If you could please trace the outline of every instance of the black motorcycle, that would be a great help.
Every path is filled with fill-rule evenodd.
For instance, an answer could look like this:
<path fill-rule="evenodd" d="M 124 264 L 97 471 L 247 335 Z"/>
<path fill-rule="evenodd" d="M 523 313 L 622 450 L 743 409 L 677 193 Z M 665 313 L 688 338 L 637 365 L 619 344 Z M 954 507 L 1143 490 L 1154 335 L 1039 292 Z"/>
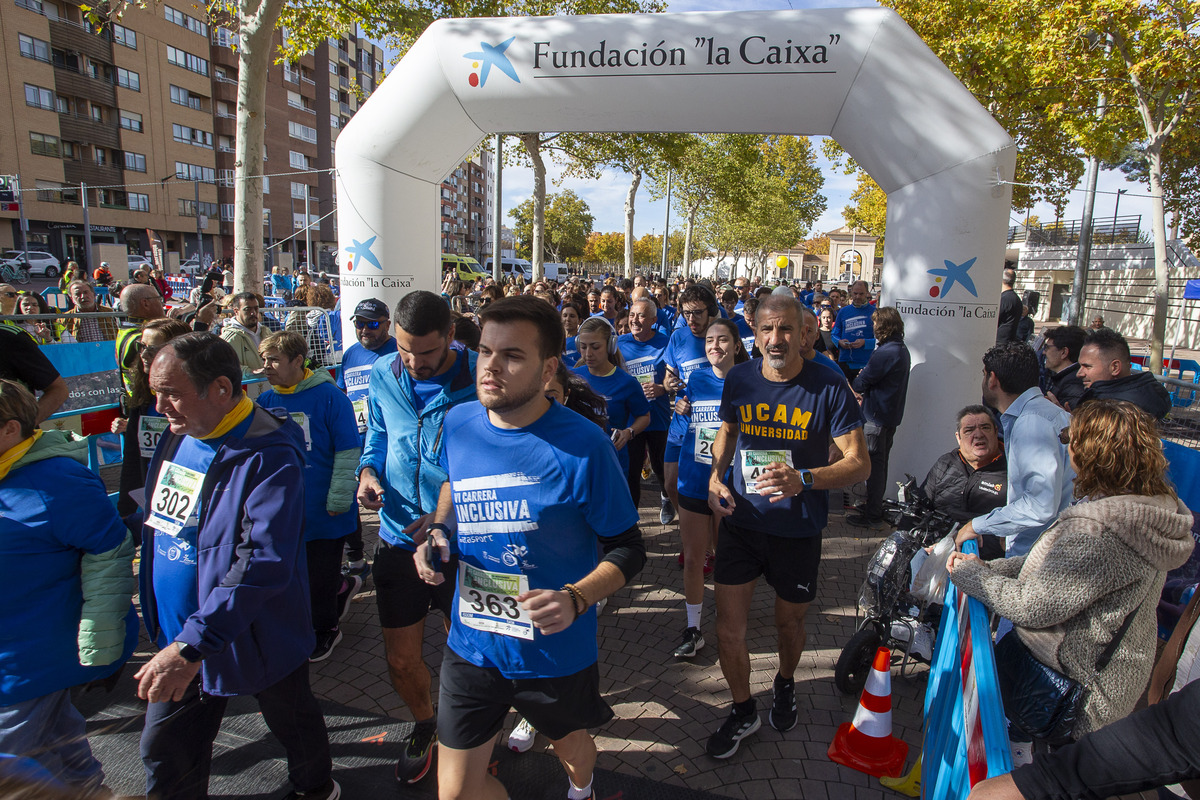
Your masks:
<path fill-rule="evenodd" d="M 897 501 L 885 501 L 885 516 L 896 531 L 887 536 L 871 558 L 856 607 L 856 632 L 842 650 L 835 668 L 835 685 L 843 694 L 856 695 L 862 692 L 878 648 L 884 646 L 903 653 L 901 672 L 902 676 L 910 660 L 928 663 L 928 658 L 911 651 L 925 616 L 928 602 L 912 593 L 912 558 L 921 549 L 936 544 L 954 529 L 956 523 L 947 515 L 936 510 L 910 474 L 899 487 Z"/>

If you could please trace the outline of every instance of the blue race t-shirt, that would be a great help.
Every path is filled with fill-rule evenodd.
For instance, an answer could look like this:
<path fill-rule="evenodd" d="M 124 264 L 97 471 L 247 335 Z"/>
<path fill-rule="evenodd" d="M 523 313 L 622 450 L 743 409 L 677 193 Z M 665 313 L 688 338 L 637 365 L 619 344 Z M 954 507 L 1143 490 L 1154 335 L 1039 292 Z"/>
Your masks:
<path fill-rule="evenodd" d="M 686 326 L 675 331 L 670 338 L 664 358 L 666 365 L 676 373 L 685 387 L 692 372 L 698 369 L 708 369 L 709 365 L 705 351 L 705 338 L 696 336 Z M 678 415 L 674 415 L 668 427 L 668 442 L 675 445 L 680 444 L 686 432 L 687 424 L 685 420 L 681 420 Z M 686 390 L 681 390 L 676 394 L 686 396 Z"/>
<path fill-rule="evenodd" d="M 597 376 L 591 373 L 587 366 L 576 366 L 572 371 L 584 378 L 595 392 L 604 398 L 607 404 L 608 422 L 607 432 L 630 427 L 636 418 L 650 413 L 650 403 L 646 398 L 639 382 L 622 369 L 616 367 L 608 376 Z M 617 451 L 618 460 L 622 469 L 628 471 L 628 452 L 626 447 Z"/>
<path fill-rule="evenodd" d="M 478 402 L 453 407 L 446 415 L 443 463 L 448 471 L 457 522 L 456 538 L 460 559 L 448 645 L 458 655 L 477 666 L 496 669 L 508 679 L 558 677 L 573 674 L 597 662 L 596 617 L 594 607 L 563 631 L 546 637 L 529 623 L 527 614 L 513 598 L 515 593 L 535 589 L 557 590 L 588 575 L 598 564 L 597 537 L 615 537 L 637 524 L 638 514 L 612 448 L 596 425 L 556 403 L 533 424 L 517 430 L 496 427 Z"/>
<path fill-rule="evenodd" d="M 414 395 L 413 399 L 415 409 L 419 414 L 429 402 L 442 393 L 459 370 L 465 360 L 460 354 L 456 354 L 455 364 L 445 371 L 426 380 L 413 380 L 412 383 Z"/>
<path fill-rule="evenodd" d="M 830 441 L 863 426 L 861 411 L 846 381 L 824 368 L 814 368 L 806 361 L 799 374 L 787 382 L 772 382 L 763 377 L 760 358 L 732 367 L 725 380 L 719 414 L 722 422 L 734 423 L 739 431 L 732 464 L 732 480 L 727 484 L 735 497 L 735 508 L 729 521 L 735 525 L 773 535 L 792 538 L 818 536 L 827 524 L 828 491 L 805 491 L 775 503 L 753 490 L 754 480 L 770 462 L 781 461 L 798 470 L 827 466 Z"/>
<path fill-rule="evenodd" d="M 187 435 L 182 438 L 173 456 L 163 461 L 158 474 L 147 478 L 147 524 L 155 529 L 153 561 L 153 585 L 159 625 L 158 648 L 165 648 L 179 636 L 187 620 L 199 610 L 198 568 L 197 563 L 198 518 L 201 508 L 200 485 L 221 445 L 230 436 L 244 437 L 253 419 L 252 413 L 226 435 L 215 439 L 201 440 Z M 160 523 L 169 529 L 159 528 Z"/>
<path fill-rule="evenodd" d="M 397 352 L 397 343 L 394 337 L 389 337 L 378 350 L 370 350 L 357 343 L 346 351 L 341 362 L 342 368 L 337 378 L 337 386 L 346 393 L 354 408 L 357 427 L 361 437 L 366 433 L 367 421 L 366 400 L 368 393 L 370 373 L 374 364 L 380 357 Z"/>
<path fill-rule="evenodd" d="M 576 337 L 572 336 L 566 338 L 562 360 L 566 367 L 571 368 L 578 363 L 579 355 L 576 344 Z"/>
<path fill-rule="evenodd" d="M 665 351 L 669 340 L 666 335 L 657 332 L 646 342 L 639 341 L 633 334 L 623 334 L 618 339 L 618 347 L 624 358 L 627 372 L 641 384 L 652 383 L 662 385 L 665 375 Z M 666 431 L 670 420 L 671 408 L 669 397 L 665 394 L 651 401 L 651 421 L 646 431 Z"/>
<path fill-rule="evenodd" d="M 305 499 L 305 541 L 340 538 L 353 532 L 357 525 L 357 502 L 352 500 L 350 510 L 332 516 L 325 510 L 333 473 L 334 459 L 336 452 L 360 448 L 360 438 L 351 401 L 330 382 L 323 382 L 291 394 L 279 394 L 274 389 L 264 392 L 257 400 L 263 408 L 281 408 L 302 428 L 305 441 L 304 495 Z"/>
<path fill-rule="evenodd" d="M 838 353 L 837 358 L 838 362 L 854 369 L 859 369 L 865 366 L 876 343 L 874 335 L 872 318 L 875 308 L 868 303 L 859 308 L 847 305 L 839 310 L 832 331 L 832 338 Z M 856 349 L 843 349 L 837 344 L 843 339 L 850 341 L 865 340 L 864 346 Z"/>
<path fill-rule="evenodd" d="M 675 328 L 676 312 L 675 308 L 670 306 L 665 306 L 657 311 L 655 329 L 660 332 L 669 337 Z"/>
<path fill-rule="evenodd" d="M 732 319 L 738 329 L 740 338 L 747 354 L 748 355 L 752 354 L 755 342 L 755 333 L 741 314 L 736 314 Z"/>
<path fill-rule="evenodd" d="M 687 433 L 683 439 L 679 462 L 678 492 L 690 498 L 704 500 L 708 498 L 708 488 L 712 462 L 712 448 L 716 433 L 721 425 L 719 412 L 724 380 L 717 377 L 711 369 L 693 371 L 687 386 L 687 392 L 691 402 L 691 414 L 681 416 L 687 423 Z"/>

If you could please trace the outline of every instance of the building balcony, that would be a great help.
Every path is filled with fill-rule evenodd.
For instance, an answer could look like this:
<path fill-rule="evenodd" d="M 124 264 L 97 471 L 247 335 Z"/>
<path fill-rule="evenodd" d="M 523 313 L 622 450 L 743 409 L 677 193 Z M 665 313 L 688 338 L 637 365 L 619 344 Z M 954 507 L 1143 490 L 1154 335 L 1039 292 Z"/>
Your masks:
<path fill-rule="evenodd" d="M 64 182 L 74 184 L 85 182 L 93 186 L 122 186 L 124 182 L 123 170 L 111 164 L 101 165 L 91 161 L 64 160 Z"/>
<path fill-rule="evenodd" d="M 107 29 L 98 34 L 93 32 L 90 27 L 62 19 L 50 19 L 49 28 L 51 44 L 54 48 L 77 51 L 93 60 L 111 64 L 113 60 L 110 35 Z"/>
<path fill-rule="evenodd" d="M 213 93 L 213 102 L 222 101 L 233 104 L 236 108 L 237 98 L 237 86 L 236 82 L 228 82 L 214 78 L 212 85 Z"/>
<path fill-rule="evenodd" d="M 55 89 L 59 95 L 80 97 L 108 106 L 116 106 L 116 94 L 115 87 L 112 83 L 85 75 L 71 68 L 55 65 L 54 69 L 55 79 Z"/>
<path fill-rule="evenodd" d="M 98 122 L 88 117 L 80 117 L 67 114 L 59 114 L 59 126 L 61 138 L 67 141 L 116 149 L 121 149 L 119 127 L 114 124 Z"/>

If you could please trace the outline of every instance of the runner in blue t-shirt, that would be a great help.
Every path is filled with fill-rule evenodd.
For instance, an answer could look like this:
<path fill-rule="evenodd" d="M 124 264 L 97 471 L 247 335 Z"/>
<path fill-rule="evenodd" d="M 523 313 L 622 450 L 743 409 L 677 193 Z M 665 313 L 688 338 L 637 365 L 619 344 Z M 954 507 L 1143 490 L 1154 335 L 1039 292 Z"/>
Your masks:
<path fill-rule="evenodd" d="M 456 540 L 460 560 L 453 602 L 454 616 L 440 678 L 438 783 L 465 797 L 505 797 L 505 791 L 487 771 L 491 753 L 510 707 L 549 738 L 570 779 L 568 798 L 595 798 L 591 781 L 597 752 L 587 729 L 607 722 L 614 715 L 599 693 L 596 615 L 591 606 L 621 588 L 639 571 L 645 559 L 637 515 L 613 451 L 595 425 L 545 397 L 544 387 L 555 374 L 563 339 L 561 324 L 551 306 L 533 297 L 510 297 L 492 303 L 483 313 L 477 377 L 478 401 L 451 409 L 446 416 L 444 466 L 448 475 L 426 538 L 413 556 L 421 578 L 436 585 L 447 580 L 438 567 L 450 556 L 450 539 Z M 598 559 L 597 541 L 606 555 Z"/>
<path fill-rule="evenodd" d="M 260 395 L 259 404 L 268 409 L 281 408 L 303 429 L 305 444 L 305 545 L 313 625 L 317 640 L 310 661 L 324 661 L 342 638 L 339 623 L 348 603 L 349 581 L 341 575 L 342 554 L 346 539 L 356 528 L 358 513 L 354 472 L 362 452 L 352 403 L 337 387 L 326 369 L 310 370 L 304 366 L 309 351 L 304 337 L 294 332 L 282 331 L 267 335 L 258 346 L 264 374 L 273 388 Z"/>
<path fill-rule="evenodd" d="M 643 296 L 631 304 L 629 315 L 630 332 L 618 337 L 618 347 L 624 359 L 626 371 L 638 381 L 651 408 L 651 421 L 646 430 L 634 437 L 627 447 L 629 454 L 629 484 L 635 505 L 640 505 L 642 470 L 648 454 L 651 468 L 661 487 L 665 485 L 663 462 L 671 409 L 670 399 L 663 383 L 665 376 L 665 353 L 669 338 L 654 329 L 658 309 L 651 297 Z M 668 499 L 664 492 L 659 502 Z"/>
<path fill-rule="evenodd" d="M 704 337 L 710 321 L 718 316 L 718 306 L 714 293 L 705 286 L 693 285 L 682 291 L 679 296 L 680 318 L 686 322 L 686 326 L 674 332 L 669 340 L 665 357 L 666 369 L 664 388 L 678 396 L 685 396 L 688 378 L 695 369 L 708 369 L 708 362 L 704 352 Z M 660 511 L 660 523 L 666 525 L 673 521 L 678 503 L 677 489 L 679 453 L 686 426 L 676 415 L 669 426 L 664 458 L 664 481 L 669 500 L 664 502 Z"/>
<path fill-rule="evenodd" d="M 627 474 L 630 470 L 628 444 L 631 439 L 646 429 L 650 422 L 650 405 L 639 382 L 624 370 L 615 331 L 603 317 L 591 317 L 581 325 L 576 340 L 580 353 L 580 361 L 573 371 L 585 379 L 594 390 L 605 399 L 607 406 L 608 430 L 618 455 L 618 461 Z"/>
<path fill-rule="evenodd" d="M 574 303 L 565 301 L 560 312 L 566 339 L 562 358 L 567 367 L 574 367 L 578 361 L 579 355 L 575 342 L 575 338 L 582 320 L 585 316 L 584 312 Z"/>
<path fill-rule="evenodd" d="M 769 723 L 778 731 L 789 731 L 797 721 L 793 677 L 804 647 L 804 623 L 809 605 L 815 599 L 823 527 L 826 523 L 828 489 L 847 486 L 865 479 L 870 470 L 860 410 L 845 380 L 804 360 L 807 327 L 798 300 L 788 295 L 767 295 L 756 310 L 757 340 L 764 357 L 733 367 L 726 377 L 719 412 L 722 424 L 714 443 L 708 504 L 721 519 L 714 576 L 722 673 L 732 693 L 733 707 L 727 721 L 710 737 L 706 752 L 716 759 L 734 755 L 741 740 L 761 725 L 750 689 L 749 653 L 745 641 L 748 612 L 758 577 L 763 576 L 776 592 L 775 616 L 780 652 Z M 832 465 L 828 461 L 830 439 L 844 456 Z M 732 480 L 724 478 L 732 465 Z"/>
<path fill-rule="evenodd" d="M 837 313 L 836 321 L 832 330 L 832 341 L 837 351 L 837 360 L 848 380 L 852 380 L 867 363 L 876 343 L 873 327 L 872 318 L 875 308 L 868 302 L 870 298 L 868 286 L 865 281 L 856 281 L 849 286 L 851 305 L 841 308 Z"/>
<path fill-rule="evenodd" d="M 703 603 L 705 569 L 715 548 L 717 521 L 707 503 L 709 477 L 712 461 L 712 447 L 720 421 L 718 415 L 725 376 L 730 368 L 749 359 L 741 344 L 736 327 L 730 320 L 719 319 L 710 322 L 704 345 L 711 369 L 693 371 L 687 385 L 689 411 L 679 415 L 688 422 L 680 454 L 678 488 L 679 494 L 680 530 L 682 542 L 685 606 L 687 621 L 682 643 L 673 651 L 674 658 L 692 658 L 705 642 L 700 630 Z"/>

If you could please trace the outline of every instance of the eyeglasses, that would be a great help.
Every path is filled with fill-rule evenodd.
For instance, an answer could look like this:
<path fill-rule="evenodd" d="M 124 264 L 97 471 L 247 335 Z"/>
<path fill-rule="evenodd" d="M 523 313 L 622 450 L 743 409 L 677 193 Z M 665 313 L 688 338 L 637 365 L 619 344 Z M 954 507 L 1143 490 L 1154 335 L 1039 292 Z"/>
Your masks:
<path fill-rule="evenodd" d="M 680 313 L 685 319 L 699 318 L 708 314 L 709 313 L 707 309 L 702 309 L 698 310 L 681 310 Z"/>
<path fill-rule="evenodd" d="M 1066 445 L 1070 444 L 1069 426 L 1068 426 L 1061 429 L 1058 435 L 1058 438 L 1061 444 Z"/>
<path fill-rule="evenodd" d="M 381 320 L 366 320 L 355 318 L 354 321 L 354 325 L 356 329 L 364 329 L 374 330 L 378 329 L 381 323 Z"/>

